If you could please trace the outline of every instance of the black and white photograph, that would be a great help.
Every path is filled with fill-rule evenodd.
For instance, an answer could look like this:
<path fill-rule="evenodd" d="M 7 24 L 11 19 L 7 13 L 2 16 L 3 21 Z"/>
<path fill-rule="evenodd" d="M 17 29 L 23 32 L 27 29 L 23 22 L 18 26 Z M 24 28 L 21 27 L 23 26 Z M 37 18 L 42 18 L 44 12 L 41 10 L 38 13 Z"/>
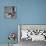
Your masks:
<path fill-rule="evenodd" d="M 10 19 L 15 19 L 16 17 L 16 7 L 14 6 L 5 6 L 4 9 L 4 17 Z"/>

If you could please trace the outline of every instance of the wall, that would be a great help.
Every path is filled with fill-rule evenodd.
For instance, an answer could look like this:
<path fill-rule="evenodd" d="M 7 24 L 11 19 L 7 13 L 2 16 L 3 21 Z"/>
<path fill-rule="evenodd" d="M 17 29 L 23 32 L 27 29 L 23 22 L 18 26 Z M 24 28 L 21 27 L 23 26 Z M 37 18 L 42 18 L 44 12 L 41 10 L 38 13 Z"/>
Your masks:
<path fill-rule="evenodd" d="M 17 32 L 17 24 L 46 24 L 46 0 L 0 0 L 0 44 L 8 43 L 8 41 L 7 37 L 10 31 L 11 32 Z M 16 11 L 17 9 L 16 13 L 17 17 L 16 19 L 5 19 L 4 16 L 4 6 L 9 6 L 10 5 L 16 5 Z"/>
<path fill-rule="evenodd" d="M 4 16 L 4 7 L 6 6 L 10 6 L 14 5 L 15 7 L 16 0 L 0 0 L 0 44 L 7 44 L 8 42 L 8 34 L 11 32 L 16 32 L 16 35 L 18 31 L 17 30 L 17 25 L 19 22 L 19 18 L 18 14 L 16 19 L 5 19 Z M 17 41 L 16 40 L 16 42 L 17 42 Z"/>
<path fill-rule="evenodd" d="M 46 0 L 22 0 L 21 2 L 20 0 L 21 10 L 21 24 L 46 24 Z M 18 0 L 18 2 L 19 2 L 19 1 Z"/>

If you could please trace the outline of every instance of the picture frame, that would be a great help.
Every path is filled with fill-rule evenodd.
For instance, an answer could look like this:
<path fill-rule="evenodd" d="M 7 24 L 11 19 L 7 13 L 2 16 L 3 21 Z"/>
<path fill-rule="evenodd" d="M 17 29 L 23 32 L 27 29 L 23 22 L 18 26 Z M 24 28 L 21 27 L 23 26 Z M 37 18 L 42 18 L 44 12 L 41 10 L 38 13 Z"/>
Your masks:
<path fill-rule="evenodd" d="M 14 6 L 5 6 L 4 9 L 4 18 L 9 19 L 16 19 L 16 7 Z"/>

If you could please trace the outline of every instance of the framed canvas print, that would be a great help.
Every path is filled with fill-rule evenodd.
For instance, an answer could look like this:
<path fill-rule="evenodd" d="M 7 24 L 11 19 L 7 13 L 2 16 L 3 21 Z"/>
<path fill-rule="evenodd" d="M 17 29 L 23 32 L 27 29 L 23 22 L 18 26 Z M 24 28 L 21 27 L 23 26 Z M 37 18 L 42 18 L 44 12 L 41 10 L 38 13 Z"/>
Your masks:
<path fill-rule="evenodd" d="M 18 39 L 19 37 L 18 41 L 20 42 L 20 46 L 30 46 L 35 44 L 33 43 L 40 45 L 43 45 L 43 42 L 46 43 L 46 25 L 40 25 L 34 24 L 36 25 L 32 24 L 19 24 L 18 27 Z M 40 43 L 41 43 L 42 44 L 40 44 Z"/>
<path fill-rule="evenodd" d="M 21 40 L 25 39 L 25 40 L 38 41 L 46 41 L 46 25 L 32 25 L 22 24 L 24 25 L 19 25 L 19 28 L 21 28 L 17 30 L 20 31 L 20 41 Z M 18 32 L 18 33 L 19 33 L 19 32 Z"/>
<path fill-rule="evenodd" d="M 4 9 L 4 17 L 10 19 L 15 19 L 16 17 L 16 7 L 14 6 L 5 6 Z"/>

